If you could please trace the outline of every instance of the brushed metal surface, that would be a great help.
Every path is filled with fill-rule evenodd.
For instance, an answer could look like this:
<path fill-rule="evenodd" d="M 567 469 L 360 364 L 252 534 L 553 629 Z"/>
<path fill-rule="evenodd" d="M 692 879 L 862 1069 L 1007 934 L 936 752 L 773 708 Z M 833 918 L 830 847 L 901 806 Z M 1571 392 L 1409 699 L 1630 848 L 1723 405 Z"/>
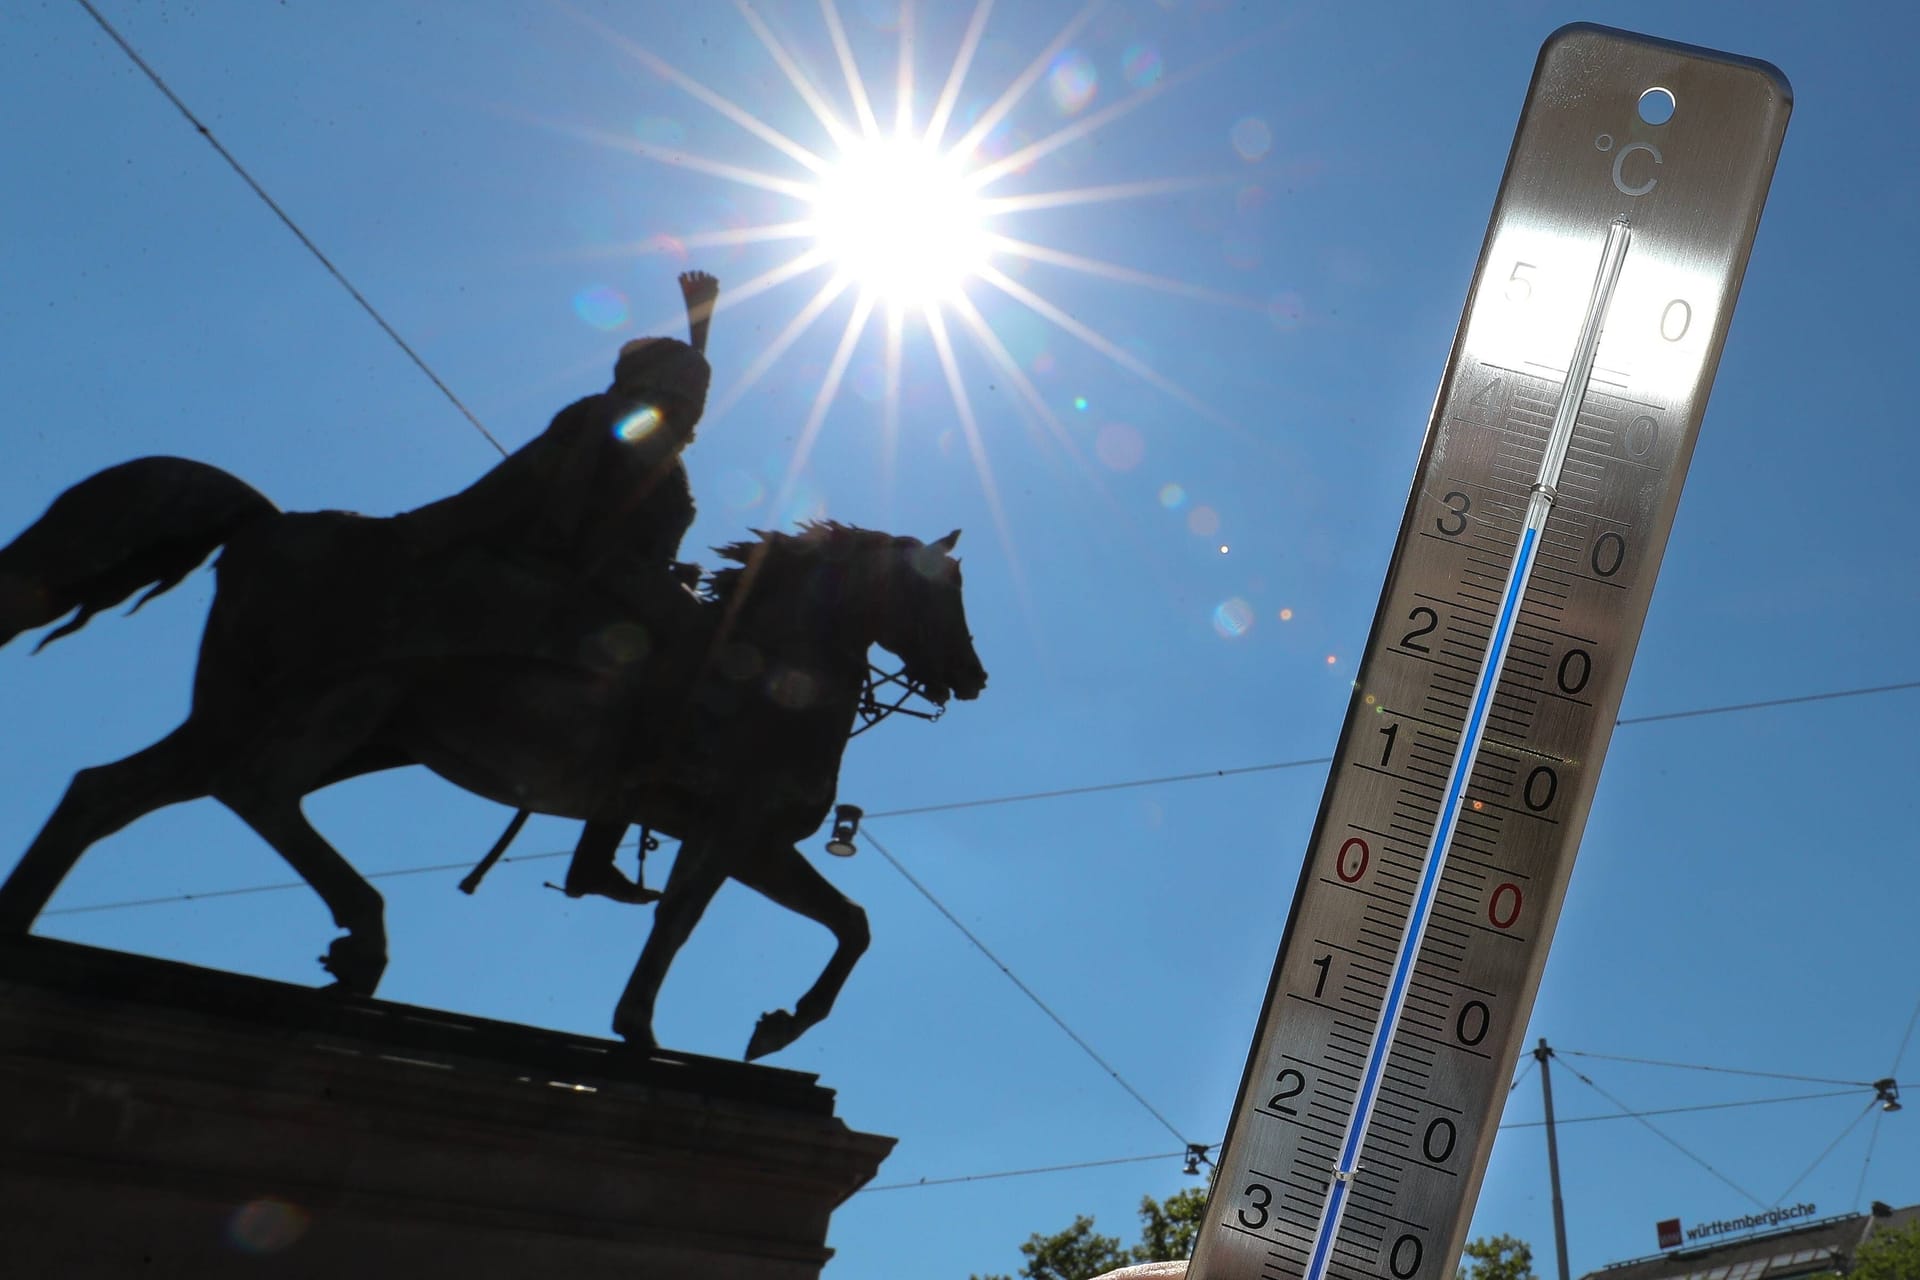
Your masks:
<path fill-rule="evenodd" d="M 1624 217 L 1632 231 L 1546 523 L 1406 995 L 1324 1274 L 1343 1280 L 1451 1280 L 1622 695 L 1791 106 L 1786 80 L 1767 64 L 1583 24 L 1558 31 L 1543 46 L 1424 444 L 1413 487 L 1241 1088 L 1190 1274 L 1197 1280 L 1292 1280 L 1305 1275 L 1324 1212 L 1454 758 L 1611 225 Z M 1673 118 L 1656 126 L 1641 119 L 1640 97 L 1652 88 L 1672 95 Z"/>

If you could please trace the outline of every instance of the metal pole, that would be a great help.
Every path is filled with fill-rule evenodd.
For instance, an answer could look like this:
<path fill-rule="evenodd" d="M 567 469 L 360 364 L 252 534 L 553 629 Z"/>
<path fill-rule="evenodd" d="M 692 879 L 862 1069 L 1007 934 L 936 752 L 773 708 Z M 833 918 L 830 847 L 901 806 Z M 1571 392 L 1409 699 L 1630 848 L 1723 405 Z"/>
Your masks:
<path fill-rule="evenodd" d="M 1546 1135 L 1550 1174 L 1557 1263 L 1559 1280 L 1569 1280 L 1569 1271 L 1563 1203 L 1561 1191 L 1549 1067 L 1552 1051 L 1542 1036 L 1533 1055 L 1539 1063 L 1542 1084 Z"/>

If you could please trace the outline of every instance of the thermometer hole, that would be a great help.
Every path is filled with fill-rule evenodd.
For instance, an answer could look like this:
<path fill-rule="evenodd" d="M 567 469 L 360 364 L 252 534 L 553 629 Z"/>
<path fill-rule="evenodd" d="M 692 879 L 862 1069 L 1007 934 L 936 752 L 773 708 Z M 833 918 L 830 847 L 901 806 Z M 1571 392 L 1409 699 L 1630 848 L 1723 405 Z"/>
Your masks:
<path fill-rule="evenodd" d="M 1668 123 L 1674 115 L 1676 106 L 1674 95 L 1667 89 L 1660 87 L 1647 89 L 1641 96 L 1638 103 L 1638 113 L 1641 120 L 1648 125 L 1659 126 Z"/>

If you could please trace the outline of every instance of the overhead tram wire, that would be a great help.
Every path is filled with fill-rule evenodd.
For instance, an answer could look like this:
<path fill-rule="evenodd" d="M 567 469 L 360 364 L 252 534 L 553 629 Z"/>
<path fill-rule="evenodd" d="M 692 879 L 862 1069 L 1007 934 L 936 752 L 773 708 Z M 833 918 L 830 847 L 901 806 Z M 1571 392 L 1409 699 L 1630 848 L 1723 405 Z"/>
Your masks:
<path fill-rule="evenodd" d="M 1860 1206 L 1877 1142 L 1880 1126 L 1886 1113 L 1884 1104 L 1881 1111 L 1875 1115 L 1856 1188 L 1850 1203 L 1855 1208 Z M 1887 1076 L 1887 1080 L 1895 1080 L 1913 1035 L 1916 1023 L 1920 1023 L 1920 999 L 1918 999 L 1909 1018 Z M 1876 1101 L 1886 1103 L 1886 1097 L 1881 1091 L 1881 1082 L 1875 1082 Z M 1893 1087 L 1898 1088 L 1897 1079 Z"/>
<path fill-rule="evenodd" d="M 899 817 L 1122 790 L 1240 776 L 1332 764 L 1333 756 L 1323 756 L 1232 768 L 1199 771 L 986 798 L 874 812 L 869 817 L 880 818 Z M 1920 680 L 1911 681 L 1691 709 L 1616 719 L 1616 727 L 1671 721 L 1920 689 Z M 1920 1005 L 1916 1005 L 1916 1018 L 1920 1018 Z"/>
<path fill-rule="evenodd" d="M 303 880 L 139 899 L 44 910 L 41 916 L 79 915 L 126 908 L 208 900 L 298 889 L 311 888 Z M 360 873 L 367 880 L 389 879 L 431 873 L 471 870 L 471 859 L 460 862 L 407 867 Z M 506 863 L 539 861 L 569 856 L 572 850 L 556 850 L 524 855 L 506 856 L 500 860 Z M 624 847 L 632 847 L 632 842 L 628 842 Z"/>
<path fill-rule="evenodd" d="M 1056 1165 L 932 1178 L 862 1187 L 856 1194 L 884 1191 L 902 1190 L 1088 1169 L 1183 1158 L 1187 1151 L 1168 1152 L 1085 1161 Z"/>
<path fill-rule="evenodd" d="M 1771 1207 L 1649 1121 L 1641 1114 L 1600 1086 L 1588 1076 L 1569 1064 L 1563 1064 L 1569 1072 L 1612 1104 L 1628 1118 L 1634 1119 L 1651 1132 L 1712 1175 L 1763 1210 Z M 1561 1051 L 1555 1050 L 1555 1057 L 1560 1056 Z"/>
<path fill-rule="evenodd" d="M 904 1190 L 957 1184 L 1177 1159 L 1185 1156 L 1184 1150 L 1082 1161 L 1062 1164 L 939 1177 L 931 1177 L 865 1187 L 857 1193 Z M 1651 1110 L 1635 1113 L 1625 1111 L 1601 1115 L 1556 1119 L 1558 1124 L 1639 1118 L 1648 1115 L 1667 1115 L 1685 1112 L 1780 1104 L 1847 1096 L 1856 1090 L 1838 1090 L 1830 1092 Z M 1544 1126 L 1544 1120 L 1502 1123 L 1499 1130 Z M 1532 1065 L 1529 1061 L 1509 1086 L 1510 1093 L 1526 1080 Z"/>
<path fill-rule="evenodd" d="M 1257 765 L 1200 771 L 983 798 L 969 801 L 949 802 L 871 813 L 868 818 L 894 818 L 1092 794 L 1293 769 L 1331 763 L 1332 757 L 1317 757 Z"/>
<path fill-rule="evenodd" d="M 102 29 L 312 255 L 466 419 L 503 457 L 510 452 L 490 431 L 278 203 L 132 46 L 89 0 L 75 0 Z"/>
<path fill-rule="evenodd" d="M 1860 1173 L 1850 1204 L 1851 1208 L 1858 1210 L 1861 1204 L 1881 1123 L 1886 1113 L 1882 1110 L 1875 1115 Z"/>
<path fill-rule="evenodd" d="M 957 1184 L 1177 1159 L 1186 1155 L 1183 1150 L 1081 1161 L 1061 1164 L 938 1177 L 930 1177 L 865 1187 L 857 1193 L 904 1190 Z M 1562 1124 L 1609 1120 L 1634 1119 L 1646 1115 L 1665 1115 L 1685 1112 L 1768 1105 L 1833 1098 L 1850 1095 L 1855 1090 L 1839 1090 L 1830 1092 L 1651 1110 L 1636 1113 L 1622 1112 L 1593 1116 L 1558 1118 L 1555 1123 Z M 1497 1127 L 1501 1130 L 1544 1126 L 1544 1120 L 1503 1123 Z M 1529 1062 L 1509 1086 L 1510 1093 L 1526 1080 L 1529 1071 Z"/>
<path fill-rule="evenodd" d="M 1330 764 L 1331 756 L 1174 774 L 869 812 L 866 820 L 897 818 L 1222 778 Z M 1722 714 L 1920 688 L 1920 680 L 1885 685 L 1857 688 L 1622 719 L 1615 724 L 1625 725 Z M 283 883 L 50 909 L 41 913 L 46 916 L 90 913 L 305 887 L 298 883 Z M 434 864 L 365 874 L 370 879 L 465 868 L 467 864 Z M 505 857 L 503 862 L 523 862 L 566 856 L 569 850 Z M 1807 1077 L 1780 1076 L 1812 1083 L 1863 1083 Z M 1910 1019 L 1907 1031 L 1909 1039 L 1920 1016 L 1920 1004 L 1916 1004 L 1914 1019 Z M 1555 1049 L 1556 1055 L 1580 1052 Z M 1903 1040 L 1900 1054 L 1904 1057 L 1907 1041 Z"/>
<path fill-rule="evenodd" d="M 1193 1143 L 1158 1109 L 1153 1105 L 1021 979 L 956 916 L 876 838 L 869 827 L 862 831 L 868 843 L 918 891 L 1035 1005 L 1090 1058 L 1112 1077 L 1117 1084 L 1170 1133 L 1201 1159 L 1214 1147 Z"/>
<path fill-rule="evenodd" d="M 1558 1048 L 1554 1050 L 1556 1056 L 1571 1056 L 1633 1064 L 1807 1083 L 1855 1086 L 1870 1089 L 1874 1086 L 1872 1081 L 1831 1078 L 1660 1060 Z"/>
<path fill-rule="evenodd" d="M 1920 999 L 1916 999 L 1916 1003 L 1907 1025 L 1888 1076 L 1897 1076 L 1899 1068 L 1912 1039 L 1916 1024 L 1920 1022 Z"/>
<path fill-rule="evenodd" d="M 1866 1106 L 1856 1115 L 1814 1160 L 1767 1208 L 1776 1208 L 1804 1182 L 1846 1138 L 1867 1114 L 1875 1109 L 1878 1099 L 1869 1099 Z"/>
<path fill-rule="evenodd" d="M 1920 687 L 1920 681 L 1907 681 L 1878 686 L 1866 687 L 1771 699 L 1691 710 L 1621 718 L 1615 721 L 1616 726 L 1634 725 L 1761 709 L 1912 690 Z"/>
<path fill-rule="evenodd" d="M 1801 1102 L 1857 1095 L 1858 1089 L 1844 1089 L 1816 1093 L 1642 1110 L 1638 1112 L 1622 1111 L 1604 1114 L 1573 1117 L 1556 1117 L 1556 1126 L 1580 1123 L 1633 1119 L 1649 1116 L 1659 1116 Z M 1507 1122 L 1498 1126 L 1500 1130 L 1545 1127 L 1545 1120 Z M 1553 1052 L 1557 1058 L 1561 1051 L 1556 1048 Z"/>

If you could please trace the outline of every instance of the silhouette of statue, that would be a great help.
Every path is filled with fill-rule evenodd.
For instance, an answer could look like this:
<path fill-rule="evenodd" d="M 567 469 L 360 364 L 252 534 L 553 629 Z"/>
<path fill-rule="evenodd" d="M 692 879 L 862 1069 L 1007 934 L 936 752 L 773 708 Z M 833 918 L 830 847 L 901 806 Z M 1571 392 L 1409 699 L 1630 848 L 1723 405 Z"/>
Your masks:
<path fill-rule="evenodd" d="M 720 548 L 729 561 L 696 596 L 667 567 L 692 508 L 678 454 L 697 422 L 706 386 L 705 360 L 693 347 L 657 338 L 621 360 L 612 389 L 564 409 L 544 434 L 461 495 L 398 517 L 370 518 L 343 512 L 284 513 L 243 481 L 205 464 L 160 456 L 119 464 L 73 486 L 0 554 L 0 646 L 23 630 L 67 618 L 42 645 L 145 587 L 142 605 L 222 548 L 187 720 L 157 743 L 118 762 L 81 771 L 0 890 L 0 933 L 25 933 L 87 847 L 157 808 L 210 795 L 235 812 L 318 892 L 342 930 L 321 961 L 345 991 L 371 995 L 387 965 L 383 899 L 304 818 L 304 796 L 347 778 L 415 763 L 497 803 L 586 822 L 585 847 L 640 822 L 682 841 L 649 936 L 613 1017 L 616 1033 L 650 1048 L 654 1002 L 668 967 L 718 887 L 731 877 L 832 930 L 837 949 L 793 1010 L 764 1014 L 747 1045 L 750 1059 L 783 1047 L 826 1016 L 867 940 L 866 918 L 792 847 L 819 826 L 833 805 L 842 755 L 866 688 L 868 646 L 879 644 L 905 662 L 905 679 L 935 703 L 977 697 L 987 682 L 967 629 L 955 532 L 933 543 L 825 522 Z"/>

